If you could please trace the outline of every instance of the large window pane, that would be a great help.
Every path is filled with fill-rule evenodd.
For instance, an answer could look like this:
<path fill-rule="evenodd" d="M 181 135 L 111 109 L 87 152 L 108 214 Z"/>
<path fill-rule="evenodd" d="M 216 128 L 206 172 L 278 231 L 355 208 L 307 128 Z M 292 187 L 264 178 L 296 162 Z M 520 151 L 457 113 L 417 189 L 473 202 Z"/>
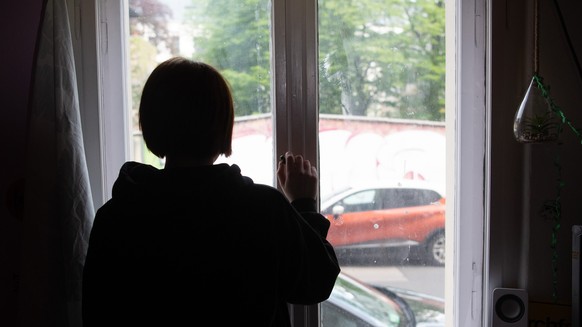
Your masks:
<path fill-rule="evenodd" d="M 401 0 L 369 0 L 354 2 L 335 0 L 319 0 L 319 58 L 320 158 L 322 210 L 331 223 L 328 239 L 336 246 L 343 273 L 384 291 L 386 296 L 403 290 L 419 292 L 438 303 L 436 311 L 427 316 L 415 308 L 417 323 L 437 321 L 444 322 L 442 307 L 444 303 L 445 213 L 445 24 L 444 1 L 432 0 L 407 1 Z M 399 325 L 385 320 L 385 326 Z M 372 311 L 364 316 L 375 317 Z"/>
<path fill-rule="evenodd" d="M 329 301 L 322 305 L 322 326 L 360 326 L 375 325 L 398 326 L 414 320 L 418 322 L 443 322 L 444 272 L 445 169 L 444 50 L 444 3 L 439 1 L 368 0 L 364 1 L 319 0 L 319 141 L 320 154 L 321 210 L 331 222 L 329 241 L 336 245 L 343 272 Z M 243 173 L 259 183 L 273 185 L 273 148 L 271 46 L 271 0 L 130 0 L 130 55 L 133 125 L 132 159 L 161 167 L 164 163 L 147 151 L 137 127 L 137 110 L 142 87 L 151 70 L 164 59 L 177 55 L 207 62 L 218 68 L 230 82 L 234 93 L 236 116 L 232 156 L 217 161 L 239 164 Z M 368 286 L 376 287 L 381 293 L 371 292 Z"/>
<path fill-rule="evenodd" d="M 133 150 L 131 159 L 162 167 L 164 163 L 146 149 L 137 124 L 138 119 L 137 114 L 141 92 L 146 79 L 156 65 L 170 57 L 178 55 L 208 63 L 217 68 L 231 84 L 235 102 L 236 120 L 233 138 L 233 155 L 228 158 L 220 157 L 217 162 L 238 163 L 244 174 L 251 177 L 257 182 L 273 185 L 272 151 L 270 43 L 271 5 L 269 0 L 247 0 L 243 1 L 211 0 L 130 0 L 130 65 L 131 69 Z"/>

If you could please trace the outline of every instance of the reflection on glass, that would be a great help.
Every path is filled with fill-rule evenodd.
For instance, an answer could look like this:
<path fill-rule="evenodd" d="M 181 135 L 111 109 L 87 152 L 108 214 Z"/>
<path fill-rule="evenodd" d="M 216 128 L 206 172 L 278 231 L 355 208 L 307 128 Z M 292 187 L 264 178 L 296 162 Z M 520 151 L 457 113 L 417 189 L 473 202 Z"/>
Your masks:
<path fill-rule="evenodd" d="M 385 289 L 385 295 L 396 289 L 418 292 L 430 297 L 444 298 L 445 222 L 445 28 L 444 1 L 426 0 L 413 1 L 391 0 L 371 0 L 352 2 L 333 0 L 319 0 L 319 77 L 321 206 L 322 212 L 331 222 L 328 239 L 335 246 L 344 273 L 355 277 L 367 285 Z M 381 326 L 399 325 L 385 320 Z M 362 315 L 375 316 L 364 309 Z"/>
<path fill-rule="evenodd" d="M 270 43 L 271 5 L 269 0 L 230 1 L 220 0 L 129 0 L 131 89 L 133 146 L 132 160 L 149 163 L 157 167 L 163 166 L 163 161 L 157 158 L 146 149 L 139 130 L 137 112 L 142 89 L 146 79 L 157 64 L 173 56 L 182 56 L 211 64 L 219 70 L 231 84 L 235 103 L 236 119 L 233 138 L 233 154 L 228 158 L 220 157 L 217 162 L 237 163 L 245 175 L 250 176 L 256 182 L 273 185 L 272 150 Z"/>

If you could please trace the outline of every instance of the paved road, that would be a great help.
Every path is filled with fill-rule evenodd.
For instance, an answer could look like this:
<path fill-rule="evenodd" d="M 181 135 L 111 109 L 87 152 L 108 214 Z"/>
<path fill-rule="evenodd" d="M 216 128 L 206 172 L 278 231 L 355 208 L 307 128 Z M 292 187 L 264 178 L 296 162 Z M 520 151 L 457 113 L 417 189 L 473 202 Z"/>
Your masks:
<path fill-rule="evenodd" d="M 367 250 L 366 252 L 348 251 L 337 250 L 338 258 L 342 267 L 342 271 L 367 283 L 377 284 L 412 290 L 443 298 L 444 298 L 444 267 L 430 266 L 424 265 L 421 260 L 406 249 L 396 249 L 391 251 L 381 250 L 374 252 Z"/>
<path fill-rule="evenodd" d="M 342 266 L 342 271 L 364 282 L 412 290 L 443 298 L 444 298 L 444 267 L 435 267 L 415 266 L 412 265 L 408 266 Z"/>

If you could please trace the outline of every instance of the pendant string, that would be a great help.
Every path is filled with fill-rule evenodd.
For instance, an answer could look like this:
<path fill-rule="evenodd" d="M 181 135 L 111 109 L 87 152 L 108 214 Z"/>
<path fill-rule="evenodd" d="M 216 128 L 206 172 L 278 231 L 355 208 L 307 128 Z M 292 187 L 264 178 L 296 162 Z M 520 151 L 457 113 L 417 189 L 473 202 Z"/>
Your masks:
<path fill-rule="evenodd" d="M 533 26 L 534 30 L 533 36 L 534 34 L 534 75 L 538 75 L 539 69 L 539 2 L 538 0 L 534 0 L 534 22 Z"/>

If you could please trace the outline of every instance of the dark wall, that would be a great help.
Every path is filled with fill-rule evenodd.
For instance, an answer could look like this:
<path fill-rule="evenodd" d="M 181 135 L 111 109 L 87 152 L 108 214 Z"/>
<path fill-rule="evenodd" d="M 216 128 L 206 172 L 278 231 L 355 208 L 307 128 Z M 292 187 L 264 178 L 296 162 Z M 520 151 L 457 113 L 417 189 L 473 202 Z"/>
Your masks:
<path fill-rule="evenodd" d="M 21 221 L 8 210 L 7 200 L 8 188 L 23 177 L 24 169 L 26 113 L 36 37 L 41 15 L 43 0 L 21 0 L 17 1 L 0 1 L 0 136 L 2 152 L 0 163 L 0 326 L 16 326 L 16 294 L 19 252 L 19 241 Z"/>
<path fill-rule="evenodd" d="M 552 275 L 553 260 L 558 264 L 559 280 L 557 294 L 560 303 L 569 303 L 571 298 L 570 269 L 570 229 L 572 224 L 582 224 L 582 145 L 579 138 L 569 130 L 563 131 L 562 146 L 528 146 L 519 144 L 514 140 L 512 132 L 513 117 L 532 75 L 532 6 L 533 0 L 495 1 L 491 8 L 493 15 L 491 59 L 492 63 L 491 96 L 492 115 L 491 120 L 491 206 L 490 210 L 491 246 L 490 259 L 492 263 L 491 286 L 528 288 L 532 301 L 553 302 Z M 3 152 L 0 163 L 0 268 L 0 326 L 15 326 L 17 276 L 18 272 L 20 220 L 8 210 L 6 195 L 10 186 L 23 176 L 27 103 L 37 31 L 43 0 L 21 0 L 17 1 L 0 1 L 0 37 L 2 44 L 0 51 L 0 137 Z M 546 83 L 551 86 L 551 94 L 575 126 L 582 126 L 582 82 L 570 53 L 552 1 L 541 1 L 540 72 Z M 544 201 L 556 199 L 556 167 L 554 161 L 560 159 L 561 176 L 565 184 L 561 192 L 562 213 L 561 226 L 558 232 L 558 259 L 553 259 L 550 245 L 554 223 L 541 216 L 538 211 Z M 582 10 L 582 2 L 560 0 L 560 5 L 579 59 L 582 60 L 582 34 L 577 32 Z"/>
<path fill-rule="evenodd" d="M 562 134 L 562 145 L 525 145 L 516 142 L 513 135 L 513 122 L 515 113 L 533 76 L 534 56 L 533 1 L 527 0 L 512 1 L 493 1 L 492 10 L 493 16 L 491 58 L 492 65 L 491 124 L 491 203 L 490 211 L 491 243 L 490 259 L 493 267 L 491 271 L 492 287 L 526 288 L 529 293 L 530 301 L 545 302 L 571 303 L 571 224 L 582 224 L 582 149 L 581 138 L 566 126 Z M 539 24 L 539 73 L 550 90 L 550 95 L 575 127 L 582 127 L 582 81 L 567 42 L 553 1 L 540 1 Z M 579 25 L 582 2 L 559 0 L 559 5 L 578 59 L 582 61 L 582 36 Z M 545 201 L 556 201 L 559 177 L 565 185 L 560 189 L 561 218 L 557 233 L 557 259 L 551 248 L 552 231 L 557 225 L 539 212 Z M 553 263 L 557 264 L 557 277 L 553 276 Z M 552 284 L 554 280 L 558 281 L 555 291 Z"/>

